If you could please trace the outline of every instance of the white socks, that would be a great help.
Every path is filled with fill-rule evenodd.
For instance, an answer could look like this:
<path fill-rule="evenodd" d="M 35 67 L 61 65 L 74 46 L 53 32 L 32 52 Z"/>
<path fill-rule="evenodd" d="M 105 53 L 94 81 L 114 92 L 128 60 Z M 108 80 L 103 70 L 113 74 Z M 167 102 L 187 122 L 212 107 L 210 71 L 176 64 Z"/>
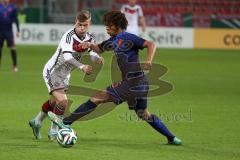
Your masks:
<path fill-rule="evenodd" d="M 58 131 L 58 127 L 55 123 L 51 122 L 51 125 L 49 133 L 57 133 Z"/>
<path fill-rule="evenodd" d="M 40 125 L 41 126 L 42 125 L 42 121 L 47 117 L 47 114 L 42 111 L 41 110 L 35 118 L 35 123 L 36 125 Z"/>
<path fill-rule="evenodd" d="M 50 133 L 54 133 L 58 132 L 59 127 L 54 123 L 52 121 L 51 124 Z M 58 115 L 59 118 L 63 119 L 65 117 L 62 115 Z"/>
<path fill-rule="evenodd" d="M 41 126 L 43 121 L 47 116 L 47 114 L 45 112 L 41 111 L 40 111 L 35 118 L 35 125 L 37 125 Z M 51 122 L 50 133 L 54 133 L 58 132 L 58 127 L 55 123 Z M 64 118 L 63 115 L 59 116 L 61 115 L 57 116 L 62 119 Z"/>

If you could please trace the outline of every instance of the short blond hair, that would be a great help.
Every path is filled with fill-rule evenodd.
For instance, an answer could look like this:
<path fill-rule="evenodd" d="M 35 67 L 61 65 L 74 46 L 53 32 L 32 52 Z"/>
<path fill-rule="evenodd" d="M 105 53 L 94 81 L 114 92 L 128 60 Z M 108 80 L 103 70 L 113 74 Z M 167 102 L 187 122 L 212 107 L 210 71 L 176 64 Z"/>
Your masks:
<path fill-rule="evenodd" d="M 76 17 L 76 21 L 77 20 L 80 22 L 85 22 L 85 21 L 90 19 L 91 21 L 91 13 L 90 12 L 86 10 L 83 10 L 79 12 L 78 13 Z"/>

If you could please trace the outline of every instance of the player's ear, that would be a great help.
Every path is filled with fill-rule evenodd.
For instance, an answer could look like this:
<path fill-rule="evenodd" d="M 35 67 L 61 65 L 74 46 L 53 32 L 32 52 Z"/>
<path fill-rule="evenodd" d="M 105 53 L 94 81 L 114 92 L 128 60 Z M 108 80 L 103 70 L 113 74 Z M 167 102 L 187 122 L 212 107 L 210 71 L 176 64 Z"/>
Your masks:
<path fill-rule="evenodd" d="M 90 17 L 89 21 L 89 25 L 92 25 L 92 22 Z"/>

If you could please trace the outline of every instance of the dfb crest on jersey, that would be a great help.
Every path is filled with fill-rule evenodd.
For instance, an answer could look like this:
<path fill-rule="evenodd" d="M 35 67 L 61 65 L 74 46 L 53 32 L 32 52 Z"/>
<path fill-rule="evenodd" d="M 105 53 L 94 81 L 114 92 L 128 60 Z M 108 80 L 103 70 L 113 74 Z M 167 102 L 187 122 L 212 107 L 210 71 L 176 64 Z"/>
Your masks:
<path fill-rule="evenodd" d="M 84 52 L 88 49 L 84 49 L 78 45 L 81 43 L 73 38 L 73 50 L 80 53 L 83 52 Z M 90 39 L 87 41 L 85 42 L 89 42 L 92 40 Z"/>

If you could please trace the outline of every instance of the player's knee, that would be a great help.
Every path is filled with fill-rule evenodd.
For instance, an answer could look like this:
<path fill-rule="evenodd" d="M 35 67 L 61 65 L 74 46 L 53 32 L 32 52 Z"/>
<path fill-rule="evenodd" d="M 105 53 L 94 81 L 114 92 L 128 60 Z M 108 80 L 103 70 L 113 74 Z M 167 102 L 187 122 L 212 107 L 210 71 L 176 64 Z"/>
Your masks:
<path fill-rule="evenodd" d="M 105 92 L 101 92 L 96 95 L 90 98 L 90 100 L 94 103 L 98 105 L 99 104 L 103 103 L 108 102 L 109 97 Z"/>
<path fill-rule="evenodd" d="M 15 51 L 16 49 L 16 47 L 14 46 L 9 48 L 11 49 L 9 50 Z"/>
<path fill-rule="evenodd" d="M 91 97 L 90 99 L 93 103 L 97 104 L 97 105 L 105 102 L 104 99 L 102 99 L 95 97 Z"/>
<path fill-rule="evenodd" d="M 68 105 L 68 100 L 64 100 L 58 103 L 60 104 L 57 105 L 61 106 L 61 108 L 65 109 Z"/>
<path fill-rule="evenodd" d="M 61 101 L 55 105 L 54 110 L 53 108 L 53 113 L 57 114 L 58 115 L 63 115 L 66 108 L 67 108 L 68 104 L 68 100 L 64 100 L 62 101 Z"/>
<path fill-rule="evenodd" d="M 136 110 L 136 113 L 139 118 L 146 121 L 150 119 L 151 115 L 150 114 L 147 110 Z"/>
<path fill-rule="evenodd" d="M 139 118 L 144 120 L 144 111 L 142 110 L 136 110 L 136 113 Z"/>

